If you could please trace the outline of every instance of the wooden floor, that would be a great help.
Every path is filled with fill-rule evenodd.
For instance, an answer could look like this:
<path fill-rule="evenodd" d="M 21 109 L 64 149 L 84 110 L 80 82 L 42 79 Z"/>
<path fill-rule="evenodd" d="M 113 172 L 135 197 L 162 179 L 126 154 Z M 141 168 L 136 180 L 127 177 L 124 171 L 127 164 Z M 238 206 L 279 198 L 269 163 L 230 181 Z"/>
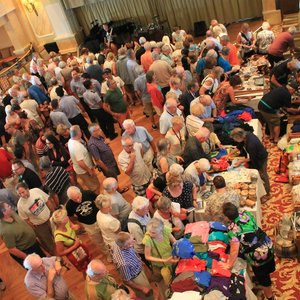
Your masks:
<path fill-rule="evenodd" d="M 10 257 L 5 246 L 0 244 L 0 276 L 5 282 L 7 287 L 5 292 L 0 293 L 0 300 L 30 300 L 34 298 L 29 295 L 24 286 L 23 282 L 26 271 L 13 260 Z M 64 276 L 71 292 L 77 300 L 85 300 L 84 285 L 84 281 L 82 275 L 75 269 L 71 266 L 71 270 L 66 272 Z M 132 117 L 136 122 L 137 125 L 141 125 L 147 128 L 154 138 L 156 140 L 161 137 L 159 131 L 154 131 L 151 127 L 151 122 L 142 114 L 142 105 L 131 107 L 132 113 Z M 98 257 L 106 262 L 108 268 L 115 278 L 119 278 L 119 277 L 112 264 L 108 264 L 105 260 L 105 258 L 99 249 L 89 240 L 87 236 L 84 235 L 80 238 L 88 242 L 94 258 Z M 229 34 L 231 37 L 232 42 L 234 42 L 242 24 L 236 23 L 229 26 Z M 120 136 L 110 143 L 115 155 L 118 155 L 121 151 Z M 127 186 L 131 185 L 129 179 L 123 172 L 119 178 L 119 183 L 121 187 Z M 123 195 L 127 201 L 131 202 L 134 196 L 133 192 L 130 191 Z M 261 25 L 261 21 L 254 21 L 249 23 L 253 31 Z M 103 175 L 99 173 L 99 181 L 103 182 Z M 120 134 L 120 130 L 118 127 L 118 131 Z"/>

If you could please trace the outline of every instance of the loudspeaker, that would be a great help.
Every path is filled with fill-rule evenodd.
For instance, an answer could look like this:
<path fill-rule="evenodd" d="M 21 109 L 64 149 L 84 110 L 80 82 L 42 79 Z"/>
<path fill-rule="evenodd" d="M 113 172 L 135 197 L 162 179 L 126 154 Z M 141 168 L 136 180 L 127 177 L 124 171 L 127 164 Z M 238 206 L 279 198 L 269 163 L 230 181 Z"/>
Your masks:
<path fill-rule="evenodd" d="M 56 42 L 51 42 L 53 43 L 48 43 L 44 45 L 44 47 L 49 54 L 51 51 L 58 53 L 59 51 L 59 49 Z"/>
<path fill-rule="evenodd" d="M 199 21 L 194 23 L 194 35 L 195 37 L 202 36 L 206 34 L 207 28 L 205 21 Z"/>

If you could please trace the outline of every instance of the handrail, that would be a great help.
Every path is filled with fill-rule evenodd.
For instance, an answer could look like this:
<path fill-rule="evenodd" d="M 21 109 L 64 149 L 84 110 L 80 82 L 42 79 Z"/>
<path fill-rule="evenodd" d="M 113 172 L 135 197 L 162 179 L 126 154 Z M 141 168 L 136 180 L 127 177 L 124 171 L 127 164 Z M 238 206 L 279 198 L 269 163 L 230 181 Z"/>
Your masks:
<path fill-rule="evenodd" d="M 33 44 L 31 42 L 28 47 L 28 49 L 25 54 L 21 55 L 23 56 L 21 57 L 12 65 L 11 66 L 0 71 L 0 77 L 2 77 L 6 75 L 15 67 L 25 58 L 32 52 L 33 48 Z"/>

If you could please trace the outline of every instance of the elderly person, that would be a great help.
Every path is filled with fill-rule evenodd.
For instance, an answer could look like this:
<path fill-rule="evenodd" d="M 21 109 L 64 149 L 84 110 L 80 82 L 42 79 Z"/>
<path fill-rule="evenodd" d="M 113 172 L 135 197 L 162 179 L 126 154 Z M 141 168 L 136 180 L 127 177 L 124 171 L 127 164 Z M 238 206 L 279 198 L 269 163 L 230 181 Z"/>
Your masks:
<path fill-rule="evenodd" d="M 222 263 L 224 268 L 231 268 L 238 256 L 243 256 L 252 269 L 256 279 L 262 287 L 266 299 L 272 300 L 276 299 L 272 291 L 270 274 L 274 272 L 275 270 L 274 249 L 272 240 L 267 234 L 258 227 L 254 218 L 253 215 L 246 211 L 239 212 L 237 207 L 231 203 L 225 203 L 223 206 L 223 212 L 224 214 L 230 222 L 228 236 L 230 240 L 230 252 L 228 262 Z"/>
<path fill-rule="evenodd" d="M 202 127 L 195 133 L 196 134 L 188 139 L 184 149 L 182 157 L 184 161 L 184 166 L 186 167 L 191 163 L 201 158 L 205 158 L 210 159 L 210 155 L 205 153 L 203 148 L 202 143 L 207 141 L 208 140 L 210 135 L 210 131 L 206 128 Z"/>
<path fill-rule="evenodd" d="M 224 71 L 220 66 L 215 66 L 203 80 L 201 84 L 202 84 L 201 89 L 200 87 L 199 94 L 202 95 L 207 94 L 211 96 L 211 97 L 214 95 L 218 88 L 220 84 L 220 78 Z"/>
<path fill-rule="evenodd" d="M 191 182 L 189 181 L 184 181 L 183 176 L 175 174 L 169 173 L 169 174 L 166 179 L 167 179 L 167 186 L 164 190 L 162 194 L 171 200 L 172 202 L 179 203 L 181 208 L 187 209 L 192 207 L 196 207 L 197 193 L 197 189 L 195 185 Z"/>
<path fill-rule="evenodd" d="M 182 114 L 182 112 L 177 108 L 178 104 L 177 100 L 175 97 L 171 97 L 167 99 L 165 103 L 165 109 L 163 113 L 161 114 L 159 122 L 160 132 L 161 134 L 165 135 L 172 126 L 172 125 L 171 121 L 174 116 L 181 116 Z"/>
<path fill-rule="evenodd" d="M 261 203 L 265 203 L 267 201 L 271 198 L 270 191 L 270 185 L 268 173 L 267 171 L 268 153 L 266 149 L 262 143 L 256 135 L 250 132 L 246 132 L 243 128 L 234 128 L 231 133 L 231 137 L 235 142 L 239 143 L 236 149 L 230 154 L 232 155 L 238 151 L 245 157 L 237 162 L 235 166 L 239 166 L 245 163 L 249 163 L 249 168 L 257 169 L 264 183 L 264 186 L 267 194 L 261 198 Z"/>
<path fill-rule="evenodd" d="M 240 52 L 241 58 L 245 61 L 249 58 L 254 54 L 255 54 L 254 48 L 255 44 L 255 39 L 253 33 L 250 29 L 250 27 L 248 23 L 243 23 L 241 27 L 241 31 L 238 33 L 237 40 L 237 46 L 241 47 L 240 48 Z"/>
<path fill-rule="evenodd" d="M 153 299 L 151 291 L 152 289 L 148 279 L 145 273 L 141 259 L 134 249 L 135 242 L 133 236 L 126 232 L 119 232 L 114 243 L 112 245 L 112 252 L 113 260 L 117 270 L 121 276 L 125 284 L 132 288 L 136 293 L 137 296 L 143 299 Z"/>
<path fill-rule="evenodd" d="M 149 222 L 151 218 L 149 214 L 149 200 L 144 197 L 138 196 L 133 199 L 132 205 L 132 210 L 128 218 L 128 230 L 130 234 L 134 236 L 135 242 L 134 247 L 137 253 L 141 256 L 142 260 L 146 263 L 144 252 L 144 247 L 142 243 L 143 238 L 146 231 L 146 227 Z"/>
<path fill-rule="evenodd" d="M 288 83 L 289 76 L 294 74 L 300 70 L 300 61 L 296 59 L 288 59 L 278 64 L 271 69 L 270 76 L 270 83 L 271 89 L 273 89 L 277 87 L 282 87 L 287 85 Z"/>
<path fill-rule="evenodd" d="M 181 214 L 185 215 L 182 211 L 178 212 L 173 208 L 171 200 L 166 197 L 162 196 L 163 197 L 160 197 L 156 203 L 156 207 L 157 209 L 154 214 L 153 217 L 154 218 L 160 219 L 164 224 L 164 226 L 170 228 L 172 233 L 176 239 L 178 239 L 182 237 L 184 232 L 184 226 L 180 218 L 183 215 Z"/>
<path fill-rule="evenodd" d="M 204 122 L 204 121 L 199 117 L 205 113 L 205 108 L 202 104 L 198 102 L 193 102 L 195 103 L 190 107 L 191 115 L 188 115 L 186 119 L 186 127 L 189 137 L 190 137 L 194 136 L 199 129 L 203 126 Z"/>
<path fill-rule="evenodd" d="M 152 55 L 153 60 L 154 60 L 149 69 L 151 71 L 153 71 L 156 77 L 157 83 L 161 88 L 162 94 L 165 96 L 168 91 L 170 90 L 169 81 L 172 74 L 172 69 L 169 63 L 160 59 L 160 54 L 154 52 Z"/>
<path fill-rule="evenodd" d="M 65 113 L 59 110 L 59 103 L 57 99 L 53 99 L 51 102 L 52 111 L 50 113 L 50 118 L 52 122 L 53 127 L 56 128 L 59 124 L 63 124 L 69 128 L 73 125 L 69 122 L 69 121 Z"/>
<path fill-rule="evenodd" d="M 240 206 L 240 195 L 234 190 L 226 186 L 225 178 L 219 175 L 214 177 L 213 182 L 215 189 L 214 193 L 207 199 L 205 207 L 205 215 L 208 221 L 218 221 L 224 223 L 228 222 L 225 216 L 224 216 L 222 208 L 224 203 L 228 203 L 229 202 L 239 208 Z"/>
<path fill-rule="evenodd" d="M 42 258 L 37 254 L 33 253 L 28 255 L 25 259 L 23 264 L 26 269 L 28 269 L 27 273 L 25 277 L 24 282 L 28 292 L 33 296 L 39 299 L 47 299 L 52 298 L 58 300 L 66 300 L 70 299 L 67 285 L 61 274 L 62 268 L 62 263 L 61 258 L 57 257 L 52 257 Z"/>
<path fill-rule="evenodd" d="M 72 186 L 68 188 L 67 193 L 69 200 L 65 206 L 69 217 L 76 220 L 81 223 L 93 242 L 106 254 L 108 253 L 108 249 L 105 245 L 97 223 L 97 217 L 98 209 L 95 202 L 97 196 L 94 192 L 87 190 L 81 191 L 77 186 Z M 108 254 L 107 261 L 111 262 L 111 258 Z"/>
<path fill-rule="evenodd" d="M 36 236 L 34 230 L 13 211 L 11 205 L 6 202 L 0 202 L 0 236 L 8 250 L 9 253 L 19 264 L 23 265 L 23 261 L 28 254 L 35 253 L 39 254 L 40 256 L 44 256 L 44 254 L 37 242 Z"/>
<path fill-rule="evenodd" d="M 111 199 L 112 210 L 111 212 L 112 216 L 120 220 L 121 224 L 125 224 L 131 211 L 131 207 L 130 205 L 117 190 L 118 188 L 118 183 L 116 179 L 112 177 L 111 177 L 104 179 L 103 184 L 104 193 L 108 195 L 110 195 Z"/>
<path fill-rule="evenodd" d="M 144 45 L 145 53 L 141 55 L 141 64 L 143 67 L 145 72 L 148 72 L 151 65 L 153 63 L 152 52 L 151 53 L 152 48 L 150 42 L 146 42 Z"/>
<path fill-rule="evenodd" d="M 157 153 L 157 151 L 155 143 L 152 136 L 149 133 L 145 127 L 141 126 L 136 126 L 133 120 L 131 119 L 126 119 L 123 123 L 123 127 L 125 131 L 124 130 L 123 136 L 130 136 L 133 140 L 135 143 L 139 143 L 142 145 L 143 149 L 143 159 L 145 163 L 150 170 L 152 169 L 152 162 L 153 158 Z"/>
<path fill-rule="evenodd" d="M 214 19 L 212 20 L 211 20 L 210 24 L 210 28 L 209 28 L 213 33 L 214 37 L 218 38 L 217 37 L 221 35 L 220 34 L 224 33 L 222 34 L 227 34 L 227 30 L 225 26 L 217 21 L 218 20 Z"/>
<path fill-rule="evenodd" d="M 123 287 L 124 290 L 124 286 L 119 286 L 115 280 L 112 276 L 108 274 L 108 271 L 106 267 L 103 262 L 98 259 L 93 259 L 88 265 L 86 273 L 86 281 L 85 286 L 86 296 L 87 300 L 110 300 L 112 295 L 116 291 Z M 135 299 L 133 291 L 131 297 Z"/>
<path fill-rule="evenodd" d="M 162 46 L 162 52 L 160 60 L 161 58 L 161 60 L 167 62 L 171 67 L 175 64 L 174 63 L 172 59 L 171 54 L 172 50 L 170 45 L 165 44 L 165 45 Z"/>
<path fill-rule="evenodd" d="M 139 38 L 139 43 L 140 47 L 136 50 L 136 59 L 139 65 L 141 65 L 141 56 L 146 52 L 145 47 L 144 48 L 146 42 L 147 42 L 146 38 L 142 36 L 142 37 Z"/>
<path fill-rule="evenodd" d="M 68 143 L 68 147 L 71 159 L 72 159 L 74 171 L 77 173 L 77 177 L 81 179 L 81 184 L 88 189 L 98 193 L 100 189 L 100 185 L 96 175 L 94 167 L 93 162 L 87 148 L 82 144 L 82 134 L 79 125 L 75 125 L 70 128 L 70 139 Z"/>
<path fill-rule="evenodd" d="M 281 117 L 277 112 L 283 107 L 289 112 L 299 112 L 299 109 L 291 108 L 292 100 L 292 96 L 298 88 L 298 84 L 294 83 L 290 83 L 287 87 L 280 87 L 276 88 L 265 94 L 263 96 L 258 105 L 259 111 L 263 118 L 266 122 L 269 128 L 270 132 L 270 137 L 269 137 L 271 141 L 277 144 L 279 140 L 280 133 Z"/>
<path fill-rule="evenodd" d="M 64 208 L 61 208 L 55 211 L 54 211 L 52 216 L 51 221 L 54 227 L 54 235 L 57 255 L 62 256 L 66 256 L 69 260 L 80 273 L 81 271 L 85 278 L 85 272 L 90 259 L 88 251 L 86 247 L 77 236 L 75 231 L 79 229 L 79 225 L 76 225 L 71 222 L 68 217 L 67 212 Z"/>
<path fill-rule="evenodd" d="M 169 140 L 171 145 L 170 149 L 170 153 L 175 156 L 179 156 L 182 155 L 186 141 L 185 139 L 186 133 L 183 117 L 179 116 L 174 116 L 171 120 L 172 127 L 169 129 L 165 136 L 165 138 Z"/>
<path fill-rule="evenodd" d="M 125 119 L 129 118 L 129 114 L 127 106 L 126 100 L 120 89 L 117 86 L 117 85 L 116 81 L 112 79 L 108 79 L 107 82 L 108 90 L 106 94 L 105 94 L 103 106 L 104 110 L 110 114 L 114 119 L 116 119 L 120 126 L 121 127 Z"/>
<path fill-rule="evenodd" d="M 48 156 L 43 156 L 40 160 L 40 168 L 43 172 L 44 170 L 45 177 L 45 181 L 44 185 L 52 197 L 57 195 L 58 199 L 59 199 L 59 203 L 63 205 L 68 201 L 67 190 L 70 186 L 70 181 L 68 172 L 62 167 L 60 166 L 55 166 L 51 165 L 51 162 Z"/>
<path fill-rule="evenodd" d="M 55 249 L 51 226 L 49 221 L 50 217 L 49 200 L 49 196 L 40 189 L 37 188 L 29 189 L 25 182 L 21 182 L 16 185 L 16 191 L 20 198 L 17 205 L 18 211 L 19 216 L 32 227 L 38 237 L 41 244 L 45 250 L 52 255 L 56 254 L 55 253 Z"/>
<path fill-rule="evenodd" d="M 269 46 L 268 51 L 268 59 L 271 65 L 271 68 L 273 68 L 275 63 L 277 63 L 283 60 L 284 60 L 284 53 L 288 51 L 289 50 L 292 52 L 300 52 L 300 48 L 296 47 L 295 43 L 294 38 L 298 30 L 295 26 L 292 26 L 287 29 L 289 30 L 279 33 L 271 45 Z"/>
<path fill-rule="evenodd" d="M 240 61 L 238 57 L 237 50 L 236 46 L 234 44 L 230 43 L 230 39 L 228 35 L 226 34 L 221 34 L 220 39 L 221 45 L 224 46 L 225 46 L 230 49 L 229 53 L 228 58 L 229 63 L 234 66 L 235 65 L 240 65 Z"/>
<path fill-rule="evenodd" d="M 206 181 L 211 178 L 205 173 L 211 169 L 210 163 L 207 159 L 203 158 L 193 162 L 185 169 L 184 174 L 185 178 L 190 180 L 191 182 L 195 184 L 197 188 L 200 188 L 200 190 L 205 191 L 206 187 Z"/>
<path fill-rule="evenodd" d="M 205 56 L 198 60 L 196 67 L 197 78 L 198 82 L 200 82 L 204 79 L 207 74 L 205 74 L 206 69 L 212 69 L 217 63 L 217 59 L 218 55 L 214 48 L 215 47 L 214 42 L 210 41 L 209 41 L 206 46 L 206 49 L 209 49 L 206 54 Z"/>
<path fill-rule="evenodd" d="M 110 249 L 112 244 L 115 240 L 118 232 L 119 232 L 121 228 L 121 224 L 120 221 L 111 215 L 112 209 L 112 205 L 111 196 L 109 195 L 99 194 L 101 195 L 98 195 L 95 202 L 97 207 L 99 210 L 97 214 L 97 222 L 103 237 L 104 242 L 107 248 Z"/>
<path fill-rule="evenodd" d="M 161 270 L 163 267 L 167 267 L 171 268 L 172 264 L 177 262 L 179 260 L 172 258 L 172 246 L 176 240 L 171 233 L 171 228 L 164 226 L 164 222 L 159 219 L 155 218 L 148 223 L 147 227 L 147 231 L 143 240 L 143 244 L 145 245 L 145 258 L 150 261 L 152 265 L 153 275 L 161 279 Z M 170 280 L 172 278 L 164 278 L 165 284 L 167 284 L 168 279 Z"/>
<path fill-rule="evenodd" d="M 275 37 L 274 33 L 271 29 L 271 27 L 269 23 L 264 21 L 261 27 L 263 29 L 257 34 L 256 41 L 257 50 L 259 54 L 264 54 L 262 55 L 268 54 L 268 49 L 275 39 Z"/>
<path fill-rule="evenodd" d="M 121 153 L 119 154 L 118 159 L 119 164 L 121 168 L 131 179 L 132 184 L 134 192 L 138 195 L 143 196 L 145 195 L 145 191 L 150 182 L 151 178 L 151 173 L 149 169 L 145 163 L 143 159 L 143 148 L 142 144 L 134 142 L 133 138 L 130 136 L 124 136 L 121 141 L 123 149 Z"/>

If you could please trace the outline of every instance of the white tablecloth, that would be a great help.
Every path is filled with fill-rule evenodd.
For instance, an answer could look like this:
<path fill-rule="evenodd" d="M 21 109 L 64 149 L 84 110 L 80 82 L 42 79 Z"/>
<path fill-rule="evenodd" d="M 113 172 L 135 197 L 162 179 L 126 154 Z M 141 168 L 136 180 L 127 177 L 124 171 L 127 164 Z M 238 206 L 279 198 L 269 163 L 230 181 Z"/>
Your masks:
<path fill-rule="evenodd" d="M 260 140 L 261 142 L 262 140 L 263 135 L 262 126 L 259 120 L 257 119 L 253 119 L 249 121 L 246 123 L 253 127 L 254 131 L 254 133 Z"/>
<path fill-rule="evenodd" d="M 249 169 L 243 167 L 230 171 L 224 172 L 217 174 L 223 176 L 226 182 L 227 186 L 232 186 L 239 182 L 250 182 L 251 175 L 256 175 L 258 179 L 256 184 L 257 196 L 257 200 L 256 205 L 252 208 L 246 206 L 242 208 L 245 209 L 254 215 L 258 226 L 261 227 L 261 222 L 262 218 L 260 198 L 266 194 L 262 179 L 260 177 L 259 172 L 255 169 Z M 201 209 L 195 209 L 195 220 L 197 221 L 206 220 L 205 215 L 205 210 L 206 202 L 204 199 L 204 207 Z"/>

